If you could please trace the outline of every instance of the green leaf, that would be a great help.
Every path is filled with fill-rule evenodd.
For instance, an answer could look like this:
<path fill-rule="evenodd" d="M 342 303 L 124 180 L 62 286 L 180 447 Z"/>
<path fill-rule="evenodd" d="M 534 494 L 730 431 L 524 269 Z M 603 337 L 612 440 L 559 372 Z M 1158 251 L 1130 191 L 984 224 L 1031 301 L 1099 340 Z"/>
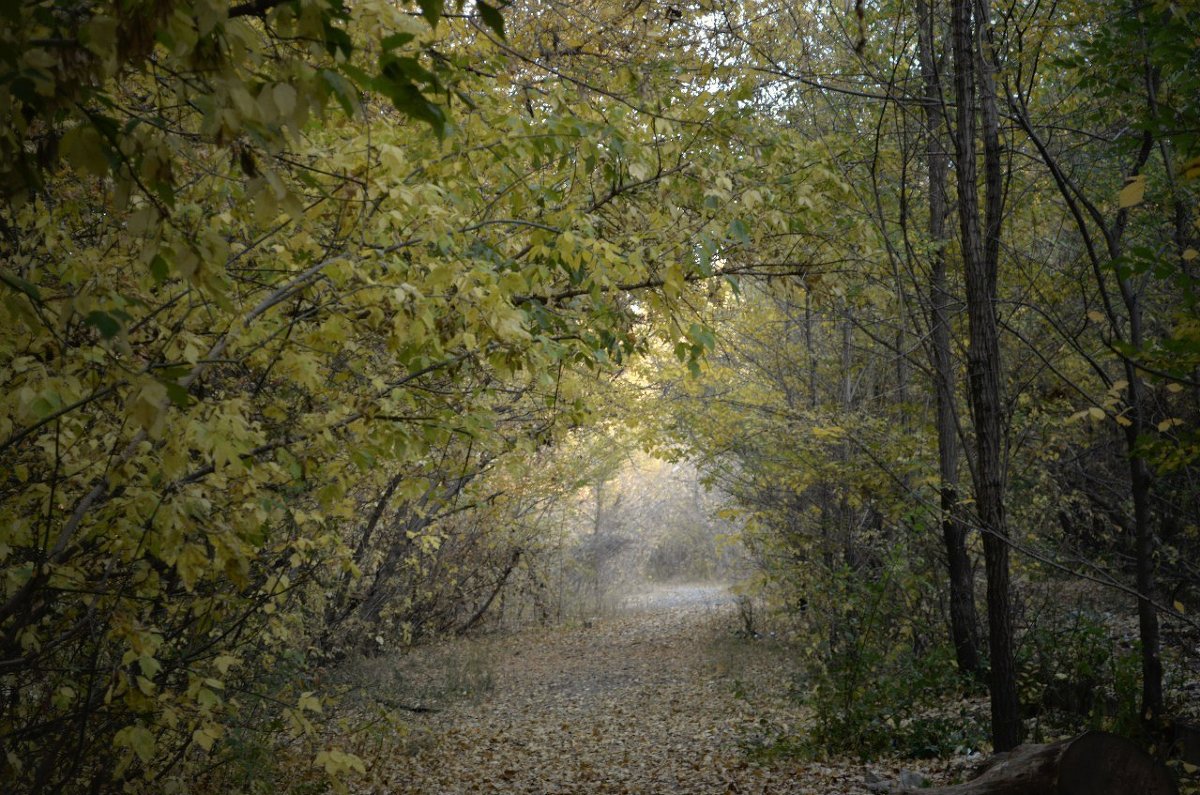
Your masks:
<path fill-rule="evenodd" d="M 728 230 L 729 237 L 738 242 L 744 245 L 749 245 L 751 241 L 748 228 L 741 219 L 734 219 L 729 223 Z"/>
<path fill-rule="evenodd" d="M 156 254 L 150 262 L 150 271 L 157 284 L 162 284 L 167 280 L 170 274 L 170 268 L 168 263 L 164 257 L 160 254 Z"/>
<path fill-rule="evenodd" d="M 348 60 L 354 51 L 353 42 L 347 31 L 332 24 L 332 19 L 326 18 L 324 22 L 325 46 L 328 53 L 332 56 L 340 55 Z"/>
<path fill-rule="evenodd" d="M 107 174 L 109 166 L 105 144 L 99 132 L 90 124 L 80 124 L 70 129 L 64 134 L 60 143 L 60 151 L 64 158 L 77 170 L 97 176 L 103 176 Z"/>
<path fill-rule="evenodd" d="M 381 49 L 385 52 L 398 48 L 410 42 L 415 38 L 414 34 L 405 32 L 391 34 L 380 41 Z M 437 2 L 440 13 L 441 2 Z"/>
<path fill-rule="evenodd" d="M 162 382 L 166 389 L 168 399 L 175 405 L 180 408 L 187 408 L 191 403 L 191 397 L 187 389 L 174 381 L 164 380 Z"/>
<path fill-rule="evenodd" d="M 287 83 L 281 83 L 275 85 L 272 91 L 272 96 L 276 106 L 282 116 L 286 118 L 291 117 L 296 107 L 297 93 L 294 87 Z"/>
<path fill-rule="evenodd" d="M 690 327 L 688 333 L 688 337 L 695 343 L 703 348 L 712 351 L 715 347 L 715 336 L 712 330 L 706 326 L 694 322 Z"/>
<path fill-rule="evenodd" d="M 476 5 L 476 9 L 481 19 L 486 26 L 490 28 L 502 39 L 506 39 L 504 28 L 504 20 L 499 8 L 491 5 L 483 0 L 477 0 Z"/>
<path fill-rule="evenodd" d="M 391 100 L 393 104 L 398 110 L 414 119 L 425 122 L 431 126 L 438 138 L 444 134 L 446 118 L 441 108 L 428 100 L 413 82 L 402 79 L 391 80 L 381 77 L 372 81 L 372 85 Z"/>
<path fill-rule="evenodd" d="M 444 8 L 444 0 L 417 0 L 423 16 L 431 27 L 435 27 L 443 14 Z"/>
<path fill-rule="evenodd" d="M 116 336 L 121 330 L 121 326 L 118 320 L 109 313 L 101 311 L 91 311 L 84 319 L 85 324 L 95 327 L 105 339 L 110 339 Z"/>
<path fill-rule="evenodd" d="M 353 83 L 337 72 L 327 69 L 323 69 L 318 73 L 321 79 L 331 91 L 336 99 L 343 109 L 347 116 L 353 116 L 357 110 L 359 99 L 359 94 Z"/>

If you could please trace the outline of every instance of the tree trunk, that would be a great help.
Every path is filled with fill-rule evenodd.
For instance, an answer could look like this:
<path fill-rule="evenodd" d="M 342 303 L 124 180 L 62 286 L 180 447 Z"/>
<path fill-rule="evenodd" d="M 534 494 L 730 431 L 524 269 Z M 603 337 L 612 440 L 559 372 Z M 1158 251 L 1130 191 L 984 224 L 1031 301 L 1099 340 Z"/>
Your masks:
<path fill-rule="evenodd" d="M 949 242 L 946 227 L 947 206 L 946 187 L 949 157 L 943 145 L 942 134 L 943 93 L 934 57 L 934 16 L 927 0 L 917 0 L 920 29 L 918 47 L 925 97 L 926 154 L 929 185 L 929 233 L 934 249 L 931 259 L 930 289 L 931 295 L 931 345 L 930 354 L 936 398 L 936 423 L 939 463 L 941 526 L 947 557 L 949 579 L 951 635 L 960 672 L 975 675 L 980 671 L 978 620 L 974 599 L 973 571 L 966 547 L 966 529 L 957 504 L 958 466 L 957 410 L 954 384 L 955 378 L 950 339 L 949 314 L 951 299 L 947 285 L 945 245 Z"/>
<path fill-rule="evenodd" d="M 804 299 L 804 323 L 805 343 L 808 371 L 808 385 L 809 399 L 808 404 L 810 409 L 816 409 L 818 404 L 817 379 L 817 371 L 816 360 L 814 351 L 812 302 L 810 290 L 806 285 Z"/>
<path fill-rule="evenodd" d="M 1133 503 L 1136 541 L 1136 588 L 1138 593 L 1137 606 L 1142 663 L 1142 718 L 1153 731 L 1159 729 L 1163 714 L 1163 668 L 1160 656 L 1161 639 L 1157 611 L 1153 602 L 1156 595 L 1156 575 L 1155 534 L 1151 520 L 1150 495 L 1152 481 L 1150 470 L 1138 450 L 1138 439 L 1145 430 L 1144 400 L 1137 370 L 1126 357 L 1124 361 L 1128 386 L 1126 390 L 1129 424 L 1125 429 L 1125 435 Z M 1130 302 L 1131 337 L 1136 348 L 1141 346 L 1140 309 L 1135 300 Z"/>
<path fill-rule="evenodd" d="M 845 416 L 849 416 L 852 406 L 854 381 L 852 368 L 853 362 L 852 354 L 853 324 L 848 303 L 844 309 L 841 327 L 842 342 L 841 347 L 841 371 L 842 375 L 841 396 L 841 410 Z M 844 564 L 852 569 L 857 568 L 856 552 L 853 540 L 853 530 L 855 523 L 855 512 L 851 507 L 847 491 L 843 488 L 838 507 L 838 515 L 841 534 L 842 557 Z M 838 447 L 838 459 L 843 465 L 847 465 L 850 459 L 851 452 L 849 440 L 842 440 Z"/>
<path fill-rule="evenodd" d="M 967 783 L 941 788 L 898 791 L 903 795 L 930 793 L 937 795 L 1175 795 L 1176 789 L 1167 769 L 1129 741 L 1112 734 L 1092 731 L 1070 739 L 1044 745 L 1024 745 L 993 757 L 979 776 Z"/>
<path fill-rule="evenodd" d="M 505 568 L 497 579 L 492 589 L 486 599 L 466 622 L 455 631 L 459 635 L 465 635 L 480 622 L 490 608 L 498 594 L 504 589 L 524 550 L 518 547 L 513 550 Z"/>
<path fill-rule="evenodd" d="M 952 0 L 952 28 L 956 114 L 955 147 L 961 246 L 964 260 L 969 326 L 968 368 L 974 421 L 976 457 L 975 490 L 977 507 L 982 528 L 987 579 L 992 740 L 998 752 L 1018 745 L 1022 734 L 1016 685 L 1011 619 L 1008 539 L 1005 513 L 1002 450 L 1003 408 L 998 326 L 996 310 L 1001 193 L 998 123 L 993 85 L 981 30 L 986 26 L 986 16 L 975 18 L 972 0 Z M 976 171 L 976 56 L 980 74 L 985 173 L 986 233 L 981 228 Z M 978 6 L 986 15 L 986 2 Z"/>
<path fill-rule="evenodd" d="M 1157 613 L 1153 603 L 1156 593 L 1155 533 L 1153 528 L 1150 503 L 1152 480 L 1151 472 L 1139 449 L 1139 440 L 1145 430 L 1147 407 L 1139 372 L 1130 356 L 1121 356 L 1127 384 L 1125 391 L 1129 424 L 1125 428 L 1125 439 L 1130 475 L 1130 486 L 1134 509 L 1137 605 L 1141 646 L 1143 684 L 1142 717 L 1152 731 L 1160 731 L 1163 714 L 1162 664 L 1160 657 L 1160 633 Z M 1127 313 L 1129 342 L 1134 350 L 1141 350 L 1144 344 L 1142 296 L 1131 280 L 1118 269 L 1117 284 Z M 1110 256 L 1114 262 L 1120 254 L 1121 240 L 1127 225 L 1129 208 L 1121 208 L 1108 235 Z M 1150 109 L 1155 111 L 1158 76 L 1154 70 L 1148 70 L 1146 81 Z M 1151 151 L 1151 138 L 1145 134 L 1135 173 L 1141 170 Z"/>

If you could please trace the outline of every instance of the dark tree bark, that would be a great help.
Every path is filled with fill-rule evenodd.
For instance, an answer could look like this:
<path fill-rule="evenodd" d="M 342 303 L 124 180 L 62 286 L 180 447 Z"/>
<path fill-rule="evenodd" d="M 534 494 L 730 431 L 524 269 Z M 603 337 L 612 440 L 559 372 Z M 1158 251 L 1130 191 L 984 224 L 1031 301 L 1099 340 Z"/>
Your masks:
<path fill-rule="evenodd" d="M 996 306 L 999 241 L 1002 195 L 998 118 L 988 43 L 983 33 L 987 25 L 987 2 L 953 0 L 951 18 L 956 110 L 955 149 L 961 250 L 963 254 L 969 327 L 968 367 L 976 449 L 975 496 L 983 537 L 987 583 L 990 676 L 989 681 L 993 746 L 1001 752 L 1019 744 L 1022 734 L 1016 685 L 1010 601 L 1009 549 L 1004 500 L 1002 379 Z M 982 124 L 986 216 L 981 220 L 977 181 L 976 117 L 977 87 Z"/>
<path fill-rule="evenodd" d="M 1156 537 L 1151 520 L 1150 500 L 1152 479 L 1149 467 L 1138 452 L 1138 439 L 1144 431 L 1145 417 L 1145 403 L 1137 372 L 1131 361 L 1126 357 L 1124 363 L 1128 385 L 1126 393 L 1130 423 L 1125 429 L 1136 537 L 1136 588 L 1138 593 L 1137 606 L 1142 663 L 1142 702 L 1143 718 L 1152 729 L 1158 728 L 1163 716 L 1163 668 L 1160 655 L 1161 643 L 1158 617 L 1154 602 L 1157 584 L 1155 546 Z M 1141 347 L 1140 308 L 1135 297 L 1129 304 L 1131 340 L 1135 348 Z"/>
<path fill-rule="evenodd" d="M 1160 657 L 1161 640 L 1157 611 L 1153 603 L 1156 596 L 1156 535 L 1153 527 L 1150 504 L 1152 481 L 1151 471 L 1139 449 L 1139 439 L 1145 431 L 1148 407 L 1139 373 L 1132 358 L 1122 355 L 1122 362 L 1127 384 L 1125 393 L 1130 423 L 1124 428 L 1134 510 L 1137 601 L 1142 660 L 1143 686 L 1143 717 L 1152 730 L 1158 730 L 1163 716 L 1163 669 Z M 1116 269 L 1118 286 L 1128 320 L 1128 341 L 1134 350 L 1141 350 L 1144 344 L 1142 296 L 1129 278 Z M 1121 208 L 1108 235 L 1110 258 L 1115 262 L 1121 253 L 1121 243 L 1129 216 L 1129 208 Z M 1156 93 L 1160 76 L 1155 68 L 1145 65 L 1148 109 L 1152 114 L 1157 110 Z M 1154 138 L 1145 132 L 1133 174 L 1140 174 L 1151 153 Z M 1172 163 L 1165 164 L 1169 173 Z"/>
<path fill-rule="evenodd" d="M 948 203 L 946 193 L 949 156 L 944 147 L 942 114 L 945 110 L 941 81 L 935 58 L 935 30 L 933 9 L 927 0 L 917 0 L 919 32 L 918 51 L 923 81 L 929 213 L 928 230 L 934 249 L 931 258 L 930 288 L 931 296 L 931 342 L 930 355 L 936 398 L 936 422 L 939 462 L 941 527 L 948 563 L 950 624 L 957 665 L 961 672 L 976 675 L 980 670 L 978 619 L 974 599 L 973 571 L 966 547 L 966 528 L 959 509 L 957 496 L 959 460 L 954 366 L 951 350 L 949 314 L 952 299 L 947 286 L 946 245 L 948 241 L 946 222 Z"/>

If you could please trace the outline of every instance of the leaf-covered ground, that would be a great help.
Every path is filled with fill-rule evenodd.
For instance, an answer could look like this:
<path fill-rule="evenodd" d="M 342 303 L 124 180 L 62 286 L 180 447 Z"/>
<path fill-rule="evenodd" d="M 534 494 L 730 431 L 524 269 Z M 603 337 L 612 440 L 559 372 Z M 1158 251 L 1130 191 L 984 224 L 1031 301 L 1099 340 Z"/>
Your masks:
<path fill-rule="evenodd" d="M 371 765 L 362 791 L 395 793 L 866 793 L 865 782 L 874 775 L 895 780 L 900 770 L 879 764 L 817 763 L 775 751 L 778 738 L 804 737 L 805 711 L 790 694 L 795 687 L 785 649 L 766 640 L 749 641 L 736 636 L 737 618 L 730 598 L 718 588 L 688 587 L 664 589 L 632 599 L 632 607 L 612 617 L 565 627 L 431 647 L 388 663 L 389 669 L 367 674 L 380 689 L 398 681 L 396 698 L 411 706 L 432 706 L 436 711 L 412 714 L 405 732 L 358 739 L 353 749 Z M 924 772 L 941 779 L 943 762 Z"/>

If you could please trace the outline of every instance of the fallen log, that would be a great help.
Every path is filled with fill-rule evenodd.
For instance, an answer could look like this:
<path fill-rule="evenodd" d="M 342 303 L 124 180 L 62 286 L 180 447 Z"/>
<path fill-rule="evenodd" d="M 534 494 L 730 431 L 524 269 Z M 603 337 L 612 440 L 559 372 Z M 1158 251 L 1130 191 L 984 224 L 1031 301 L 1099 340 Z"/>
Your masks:
<path fill-rule="evenodd" d="M 901 795 L 1097 795 L 1177 795 L 1176 786 L 1165 767 L 1128 740 L 1106 732 L 1090 731 L 1076 737 L 1048 744 L 1022 745 L 1008 752 L 997 754 L 987 761 L 981 773 L 966 783 L 934 789 L 897 789 Z"/>

